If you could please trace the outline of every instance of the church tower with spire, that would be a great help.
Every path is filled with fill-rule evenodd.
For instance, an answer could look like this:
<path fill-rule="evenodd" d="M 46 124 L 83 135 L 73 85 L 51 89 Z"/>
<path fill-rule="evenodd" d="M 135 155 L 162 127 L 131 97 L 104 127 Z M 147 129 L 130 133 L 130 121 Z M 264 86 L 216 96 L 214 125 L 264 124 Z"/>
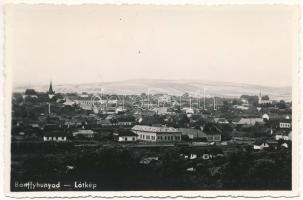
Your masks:
<path fill-rule="evenodd" d="M 48 94 L 55 94 L 54 90 L 53 92 L 52 82 L 51 80 L 50 83 Z"/>
<path fill-rule="evenodd" d="M 48 95 L 51 100 L 55 95 L 55 91 L 53 89 L 52 85 L 52 81 L 50 81 L 50 87 L 49 85 Z"/>

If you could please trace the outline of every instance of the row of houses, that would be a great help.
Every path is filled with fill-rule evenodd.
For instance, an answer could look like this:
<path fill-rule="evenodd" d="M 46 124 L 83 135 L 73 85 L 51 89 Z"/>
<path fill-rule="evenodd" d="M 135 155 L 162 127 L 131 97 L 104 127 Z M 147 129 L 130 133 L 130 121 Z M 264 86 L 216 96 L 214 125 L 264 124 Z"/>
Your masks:
<path fill-rule="evenodd" d="M 220 131 L 212 127 L 206 127 L 207 131 L 197 129 L 185 128 L 179 128 L 179 129 L 171 127 L 159 126 L 134 125 L 134 127 L 128 130 L 126 129 L 119 129 L 113 131 L 113 136 L 116 141 L 123 142 L 137 141 L 156 142 L 169 142 L 173 143 L 182 141 L 182 136 L 186 136 L 191 139 L 201 138 L 205 138 L 206 141 L 211 142 L 221 142 L 221 135 Z M 53 131 L 46 133 L 43 137 L 43 141 L 67 141 L 67 134 L 61 131 Z M 71 136 L 76 137 L 93 138 L 95 133 L 94 131 L 90 130 L 84 130 L 80 129 L 80 130 L 73 132 Z"/>
<path fill-rule="evenodd" d="M 242 117 L 237 120 L 236 119 L 231 122 L 232 124 L 237 125 L 253 126 L 257 124 L 264 124 L 269 121 L 274 122 L 278 125 L 275 125 L 280 128 L 291 128 L 291 120 L 289 116 L 284 117 L 286 118 L 276 119 L 272 119 L 270 120 L 270 118 L 268 114 L 263 114 L 262 117 Z M 213 122 L 219 124 L 230 124 L 230 123 L 227 119 L 223 118 L 213 118 Z"/>
<path fill-rule="evenodd" d="M 276 141 L 272 140 L 274 141 L 256 141 L 253 145 L 252 147 L 253 149 L 258 151 L 259 150 L 264 150 L 272 148 L 272 149 L 287 148 L 285 149 L 289 148 L 289 143 L 288 141 L 284 141 L 280 143 Z"/>
<path fill-rule="evenodd" d="M 157 126 L 135 125 L 131 130 L 125 131 L 116 132 L 115 135 L 117 141 L 135 141 L 140 140 L 138 141 L 155 142 L 179 142 L 182 140 L 182 136 L 186 136 L 190 139 L 204 138 L 207 142 L 221 142 L 221 134 L 220 130 L 209 130 L 206 132 L 202 130 L 197 129 L 185 128 L 178 128 L 159 126 Z M 208 129 L 212 129 L 209 126 Z"/>
<path fill-rule="evenodd" d="M 158 126 L 153 126 L 137 125 L 128 131 L 120 132 L 115 133 L 118 141 L 135 141 L 140 140 L 138 141 L 157 142 L 180 142 L 185 135 L 188 139 L 192 140 L 199 139 L 204 139 L 208 142 L 221 142 L 223 130 L 216 126 L 212 124 L 207 124 L 200 129 L 186 128 L 177 128 Z M 291 131 L 283 131 L 275 132 L 274 139 L 277 141 L 281 139 L 284 140 L 291 140 Z"/>
<path fill-rule="evenodd" d="M 124 120 L 112 122 L 109 120 L 101 120 L 103 121 L 107 121 L 107 123 L 102 123 L 102 127 L 105 128 L 107 127 L 113 130 L 120 130 L 115 132 L 116 135 L 121 135 L 121 139 L 118 140 L 124 141 L 128 134 L 133 136 L 135 141 L 139 140 L 143 141 L 152 142 L 176 142 L 181 141 L 182 137 L 186 136 L 189 140 L 193 140 L 202 138 L 209 142 L 217 142 L 221 141 L 221 136 L 223 132 L 223 126 L 217 125 L 213 123 L 208 123 L 204 125 L 198 127 L 192 128 L 177 128 L 162 126 L 160 124 L 156 125 L 135 125 L 130 121 L 127 118 L 125 122 L 122 121 Z M 275 130 L 271 129 L 271 134 L 275 136 L 277 141 L 278 139 L 288 140 L 289 136 L 288 136 L 291 131 L 291 121 L 284 120 L 283 122 L 279 121 L 276 125 L 279 129 Z M 50 132 L 50 135 L 44 137 L 48 137 L 43 140 L 45 141 L 52 141 L 52 140 L 64 141 L 66 140 L 59 135 L 57 139 L 54 135 L 59 134 L 54 131 L 64 128 L 54 124 L 52 125 L 55 127 L 50 126 L 53 124 L 48 124 L 42 127 L 39 127 L 38 124 L 32 124 L 32 128 L 40 129 L 45 132 Z M 74 132 L 73 135 L 75 137 L 80 136 L 88 138 L 94 138 L 94 132 L 87 130 L 81 130 L 81 128 L 78 132 Z M 121 127 L 126 127 L 131 128 L 131 132 L 136 134 L 138 136 L 126 132 L 122 133 Z M 250 118 L 250 120 L 245 120 L 252 123 Z M 258 123 L 257 120 L 253 122 Z M 82 129 L 86 129 L 83 126 Z M 114 127 L 114 125 L 118 125 Z M 88 129 L 94 128 L 92 127 Z"/>

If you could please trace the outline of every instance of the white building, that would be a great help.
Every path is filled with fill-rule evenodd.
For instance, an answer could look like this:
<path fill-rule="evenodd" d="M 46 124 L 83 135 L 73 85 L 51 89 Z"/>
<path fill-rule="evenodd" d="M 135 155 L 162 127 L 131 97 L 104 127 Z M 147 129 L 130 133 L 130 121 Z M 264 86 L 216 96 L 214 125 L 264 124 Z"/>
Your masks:
<path fill-rule="evenodd" d="M 240 110 L 248 110 L 249 109 L 249 105 L 248 104 L 245 104 L 241 105 L 234 105 L 234 108 Z"/>
<path fill-rule="evenodd" d="M 119 142 L 134 142 L 138 140 L 138 135 L 133 132 L 129 130 L 120 130 L 116 132 L 113 135 L 115 140 Z"/>
<path fill-rule="evenodd" d="M 263 119 L 268 120 L 269 120 L 269 115 L 267 114 L 263 114 L 262 117 Z"/>
<path fill-rule="evenodd" d="M 115 109 L 115 113 L 118 114 L 122 112 L 125 112 L 127 110 L 121 106 L 119 106 Z"/>
<path fill-rule="evenodd" d="M 172 127 L 161 127 L 151 126 L 139 125 L 135 125 L 131 130 L 138 135 L 138 140 L 154 142 L 177 142 L 181 141 L 181 131 L 178 130 Z"/>
<path fill-rule="evenodd" d="M 284 128 L 289 128 L 287 129 L 291 128 L 291 123 L 289 122 L 280 122 L 279 125 L 279 127 L 283 129 Z"/>
<path fill-rule="evenodd" d="M 272 100 L 269 100 L 268 98 L 268 100 L 264 98 L 265 97 L 261 95 L 261 93 L 260 91 L 258 98 L 258 104 L 261 105 L 272 104 Z"/>
<path fill-rule="evenodd" d="M 72 102 L 68 97 L 65 97 L 65 102 L 63 104 L 67 106 L 72 106 L 76 104 L 73 100 Z"/>
<path fill-rule="evenodd" d="M 190 128 L 180 128 L 178 129 L 182 134 L 183 135 L 189 136 L 188 137 L 189 139 L 204 138 L 208 137 L 207 136 L 202 130 Z"/>
<path fill-rule="evenodd" d="M 227 119 L 223 118 L 214 118 L 214 122 L 218 124 L 229 124 L 229 121 Z"/>
<path fill-rule="evenodd" d="M 80 100 L 75 100 L 75 103 L 81 107 L 82 109 L 87 110 L 92 110 L 93 108 L 93 102 L 89 99 L 80 99 L 82 100 L 78 99 Z"/>
<path fill-rule="evenodd" d="M 275 135 L 275 140 L 281 140 L 279 139 L 286 140 L 291 140 L 291 131 L 289 132 L 281 130 L 282 131 L 278 131 Z"/>
<path fill-rule="evenodd" d="M 65 133 L 58 131 L 54 131 L 44 134 L 43 139 L 44 142 L 65 142 L 67 141 L 67 137 Z"/>
<path fill-rule="evenodd" d="M 288 135 L 278 134 L 279 135 L 275 135 L 275 140 L 281 140 L 279 139 L 285 140 L 289 140 L 289 139 Z"/>
<path fill-rule="evenodd" d="M 72 133 L 73 137 L 80 136 L 82 136 L 88 138 L 93 138 L 94 134 L 94 131 L 90 130 L 81 129 L 77 131 Z"/>
<path fill-rule="evenodd" d="M 239 122 L 236 123 L 236 125 L 244 125 L 253 126 L 258 123 L 259 124 L 264 124 L 264 122 L 263 118 L 241 118 Z"/>
<path fill-rule="evenodd" d="M 269 144 L 265 142 L 261 142 L 263 143 L 255 143 L 253 147 L 254 150 L 263 150 L 265 148 L 269 148 Z"/>
<path fill-rule="evenodd" d="M 194 114 L 194 109 L 189 107 L 184 108 L 182 110 L 187 114 Z"/>

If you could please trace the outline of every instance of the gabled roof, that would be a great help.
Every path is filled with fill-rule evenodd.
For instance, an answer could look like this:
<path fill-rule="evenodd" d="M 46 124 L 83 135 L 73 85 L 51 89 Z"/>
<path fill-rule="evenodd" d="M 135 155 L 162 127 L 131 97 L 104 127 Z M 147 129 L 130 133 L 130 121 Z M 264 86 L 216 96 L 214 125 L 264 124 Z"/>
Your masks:
<path fill-rule="evenodd" d="M 180 131 L 175 128 L 171 127 L 159 127 L 151 126 L 139 125 L 135 125 L 132 129 L 132 130 L 139 131 L 147 132 L 164 133 L 180 133 Z"/>
<path fill-rule="evenodd" d="M 204 132 L 198 129 L 188 128 L 180 128 L 178 129 L 181 133 L 182 132 L 183 135 L 196 135 L 198 137 L 202 137 L 206 135 Z"/>
<path fill-rule="evenodd" d="M 257 123 L 264 123 L 264 122 L 263 118 L 241 118 L 241 120 L 235 124 L 242 125 L 255 125 Z"/>
<path fill-rule="evenodd" d="M 267 144 L 267 142 L 262 140 L 256 140 L 254 144 L 254 145 L 258 145 Z"/>
<path fill-rule="evenodd" d="M 78 135 L 76 134 L 85 135 L 89 135 L 94 134 L 94 131 L 90 130 L 85 130 L 81 129 L 73 133 L 73 135 Z"/>
<path fill-rule="evenodd" d="M 228 119 L 222 118 L 214 118 L 214 121 L 217 123 L 230 123 L 226 120 Z"/>
<path fill-rule="evenodd" d="M 208 135 L 221 134 L 222 132 L 222 131 L 217 125 L 210 123 L 208 123 L 204 126 L 203 131 L 203 132 L 207 134 Z"/>
<path fill-rule="evenodd" d="M 117 133 L 119 136 L 139 136 L 133 132 L 129 130 L 118 130 Z"/>
<path fill-rule="evenodd" d="M 128 116 L 130 117 L 125 117 L 117 118 L 118 122 L 134 122 L 135 120 L 136 119 L 132 116 Z"/>
<path fill-rule="evenodd" d="M 55 131 L 50 131 L 43 134 L 44 136 L 49 137 L 63 137 L 68 135 L 63 131 L 57 130 Z"/>

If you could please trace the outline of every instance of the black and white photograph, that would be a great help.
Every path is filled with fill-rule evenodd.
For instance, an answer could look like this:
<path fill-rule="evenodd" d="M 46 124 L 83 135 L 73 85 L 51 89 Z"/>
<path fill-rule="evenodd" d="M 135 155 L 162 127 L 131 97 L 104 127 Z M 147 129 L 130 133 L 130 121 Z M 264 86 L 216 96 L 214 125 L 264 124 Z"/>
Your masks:
<path fill-rule="evenodd" d="M 42 192 L 71 192 L 75 195 L 81 192 L 104 192 L 153 191 L 187 192 L 224 191 L 226 195 L 233 191 L 248 191 L 252 195 L 275 191 L 293 192 L 298 190 L 298 159 L 293 156 L 299 153 L 298 97 L 299 33 L 299 5 L 260 4 L 226 5 L 137 5 L 89 4 L 72 5 L 56 4 L 5 4 L 5 58 L 9 96 L 7 142 L 8 164 L 8 189 L 10 193 L 31 194 Z"/>

